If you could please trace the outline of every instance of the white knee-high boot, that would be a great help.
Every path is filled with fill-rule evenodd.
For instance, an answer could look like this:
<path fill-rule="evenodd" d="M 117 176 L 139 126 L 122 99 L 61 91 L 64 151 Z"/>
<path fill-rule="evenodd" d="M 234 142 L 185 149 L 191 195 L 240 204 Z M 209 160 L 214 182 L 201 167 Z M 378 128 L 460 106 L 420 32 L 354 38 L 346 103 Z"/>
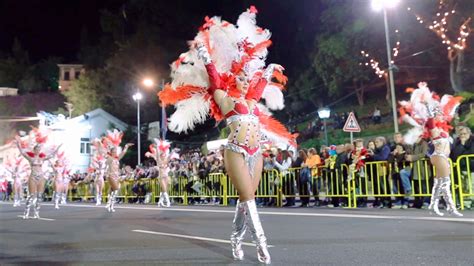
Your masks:
<path fill-rule="evenodd" d="M 39 219 L 40 218 L 39 214 L 40 206 L 40 201 L 42 198 L 42 193 L 37 193 L 37 194 L 33 202 L 34 206 L 34 217 L 35 219 Z"/>
<path fill-rule="evenodd" d="M 433 183 L 431 201 L 430 199 L 430 204 L 428 208 L 429 210 L 433 210 L 434 213 L 439 216 L 444 216 L 444 214 L 439 211 L 438 205 L 439 203 L 441 190 L 440 187 L 441 182 L 440 178 L 434 178 Z"/>
<path fill-rule="evenodd" d="M 246 221 L 246 215 L 244 206 L 237 201 L 233 222 L 233 226 L 232 231 L 230 238 L 231 245 L 233 258 L 236 260 L 244 260 L 244 252 L 242 248 L 242 241 L 244 237 L 247 228 Z"/>
<path fill-rule="evenodd" d="M 271 264 L 271 259 L 270 255 L 268 251 L 266 238 L 261 223 L 257 209 L 256 204 L 254 199 L 240 203 L 243 205 L 246 215 L 247 221 L 247 225 L 255 242 L 256 242 L 258 260 L 262 263 L 267 264 Z"/>
<path fill-rule="evenodd" d="M 159 200 L 157 204 L 159 207 L 160 207 L 164 206 L 163 199 L 163 192 L 160 192 Z"/>
<path fill-rule="evenodd" d="M 464 215 L 457 211 L 456 206 L 453 200 L 451 192 L 451 183 L 449 175 L 448 177 L 441 178 L 440 189 L 447 206 L 447 209 L 448 213 L 459 217 L 461 217 Z"/>
<path fill-rule="evenodd" d="M 21 197 L 19 193 L 15 193 L 14 196 L 14 203 L 13 207 L 21 206 Z"/>
<path fill-rule="evenodd" d="M 25 209 L 23 219 L 28 219 L 29 217 L 30 209 L 33 204 L 33 198 L 37 196 L 35 195 L 28 194 L 26 201 Z"/>
<path fill-rule="evenodd" d="M 170 207 L 170 200 L 169 196 L 167 192 L 164 192 L 163 194 L 164 202 L 164 206 L 166 207 Z"/>

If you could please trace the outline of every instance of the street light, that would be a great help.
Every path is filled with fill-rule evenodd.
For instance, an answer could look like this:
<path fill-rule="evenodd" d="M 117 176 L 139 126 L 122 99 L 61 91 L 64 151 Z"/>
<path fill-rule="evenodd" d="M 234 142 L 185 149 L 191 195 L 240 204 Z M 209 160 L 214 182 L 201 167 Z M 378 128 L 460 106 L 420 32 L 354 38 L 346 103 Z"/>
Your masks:
<path fill-rule="evenodd" d="M 395 133 L 399 132 L 398 131 L 398 122 L 396 105 L 395 92 L 395 88 L 393 75 L 393 71 L 394 65 L 391 58 L 391 52 L 389 34 L 389 30 L 387 18 L 387 14 L 386 9 L 395 7 L 399 2 L 399 0 L 372 0 L 372 8 L 377 11 L 383 10 L 385 30 L 386 42 L 387 53 L 388 63 L 389 77 L 391 96 L 392 108 L 394 127 Z"/>
<path fill-rule="evenodd" d="M 133 100 L 137 102 L 137 140 L 138 158 L 138 165 L 142 164 L 141 163 L 141 148 L 140 144 L 141 140 L 140 125 L 140 101 L 142 98 L 142 94 L 138 91 L 138 87 L 137 90 L 137 91 L 133 96 Z"/>
<path fill-rule="evenodd" d="M 322 119 L 324 123 L 324 127 L 325 139 L 326 146 L 329 146 L 328 140 L 327 129 L 327 125 L 326 121 L 330 116 L 330 109 L 326 107 L 323 107 L 318 109 L 318 116 Z"/>

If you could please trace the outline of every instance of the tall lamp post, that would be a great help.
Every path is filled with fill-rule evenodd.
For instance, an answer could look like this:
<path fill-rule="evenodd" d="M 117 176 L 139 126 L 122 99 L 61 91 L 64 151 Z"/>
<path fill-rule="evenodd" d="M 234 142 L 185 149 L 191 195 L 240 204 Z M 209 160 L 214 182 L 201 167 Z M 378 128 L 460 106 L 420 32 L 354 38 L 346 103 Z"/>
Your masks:
<path fill-rule="evenodd" d="M 140 118 L 140 102 L 142 98 L 142 94 L 140 93 L 138 88 L 137 87 L 137 91 L 133 96 L 133 101 L 134 99 L 137 103 L 137 140 L 138 158 L 138 165 L 142 164 L 141 163 L 141 144 L 140 146 L 141 141 L 141 137 Z"/>
<path fill-rule="evenodd" d="M 323 120 L 324 124 L 325 142 L 326 146 L 329 146 L 327 131 L 327 124 L 326 120 L 330 117 L 330 109 L 326 107 L 325 107 L 318 109 L 318 116 Z"/>
<path fill-rule="evenodd" d="M 398 122 L 396 104 L 395 87 L 394 82 L 393 71 L 394 65 L 391 58 L 391 51 L 389 34 L 389 30 L 387 18 L 387 14 L 386 9 L 395 7 L 398 4 L 399 0 L 372 0 L 372 8 L 377 11 L 383 10 L 384 19 L 385 33 L 386 41 L 387 57 L 388 61 L 389 79 L 391 98 L 393 118 L 394 127 L 395 133 L 399 132 L 398 126 Z"/>

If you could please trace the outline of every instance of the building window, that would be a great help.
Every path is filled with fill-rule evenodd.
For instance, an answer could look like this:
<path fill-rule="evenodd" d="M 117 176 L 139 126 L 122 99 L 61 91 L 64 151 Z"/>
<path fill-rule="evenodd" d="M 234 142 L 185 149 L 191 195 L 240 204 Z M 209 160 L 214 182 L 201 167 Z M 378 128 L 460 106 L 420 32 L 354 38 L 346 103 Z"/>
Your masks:
<path fill-rule="evenodd" d="M 90 139 L 88 138 L 81 138 L 80 147 L 80 153 L 83 154 L 90 154 L 91 152 L 91 148 Z"/>
<path fill-rule="evenodd" d="M 64 80 L 70 80 L 70 72 L 69 71 L 65 71 L 64 74 Z"/>
<path fill-rule="evenodd" d="M 75 74 L 75 79 L 79 79 L 80 75 L 80 71 L 76 71 Z"/>

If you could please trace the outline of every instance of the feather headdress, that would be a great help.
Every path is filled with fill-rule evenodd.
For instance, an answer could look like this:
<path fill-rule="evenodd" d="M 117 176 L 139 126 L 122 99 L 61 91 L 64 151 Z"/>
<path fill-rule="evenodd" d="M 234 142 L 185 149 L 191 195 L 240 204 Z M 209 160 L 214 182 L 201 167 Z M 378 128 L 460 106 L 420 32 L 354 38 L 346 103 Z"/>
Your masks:
<path fill-rule="evenodd" d="M 455 114 L 457 108 L 460 104 L 462 97 L 449 95 L 448 94 L 444 95 L 440 98 L 436 93 L 430 91 L 426 82 L 420 82 L 417 89 L 410 88 L 406 91 L 411 93 L 410 101 L 399 101 L 400 106 L 399 110 L 400 114 L 400 120 L 413 126 L 404 137 L 406 144 L 414 144 L 418 138 L 431 138 L 430 131 L 433 127 L 439 128 L 445 135 L 449 135 L 448 132 L 452 128 L 450 124 Z M 433 122 L 435 117 L 437 121 Z"/>
<path fill-rule="evenodd" d="M 209 78 L 204 63 L 198 57 L 196 44 L 200 43 L 205 45 L 221 79 L 220 89 L 225 90 L 229 96 L 238 97 L 241 92 L 236 88 L 235 79 L 237 75 L 244 76 L 247 80 L 249 87 L 245 98 L 250 99 L 255 92 L 257 85 L 265 70 L 265 62 L 268 52 L 268 48 L 271 44 L 271 35 L 270 31 L 257 26 L 256 19 L 257 9 L 253 5 L 240 15 L 235 25 L 218 17 L 206 18 L 197 35 L 189 44 L 189 51 L 181 54 L 179 58 L 171 64 L 171 74 L 172 82 L 165 87 L 158 95 L 162 106 L 173 105 L 176 109 L 169 119 L 168 126 L 170 130 L 178 133 L 193 130 L 196 124 L 202 123 L 211 116 L 218 121 L 222 120 L 223 116 L 213 98 L 207 91 L 210 85 Z M 271 75 L 274 82 L 269 82 L 263 90 L 262 98 L 269 109 L 280 110 L 284 108 L 284 103 L 282 91 L 288 79 L 277 69 Z M 267 134 L 271 139 L 294 144 L 296 136 L 288 133 L 284 126 L 274 120 L 264 116 L 261 120 Z"/>

